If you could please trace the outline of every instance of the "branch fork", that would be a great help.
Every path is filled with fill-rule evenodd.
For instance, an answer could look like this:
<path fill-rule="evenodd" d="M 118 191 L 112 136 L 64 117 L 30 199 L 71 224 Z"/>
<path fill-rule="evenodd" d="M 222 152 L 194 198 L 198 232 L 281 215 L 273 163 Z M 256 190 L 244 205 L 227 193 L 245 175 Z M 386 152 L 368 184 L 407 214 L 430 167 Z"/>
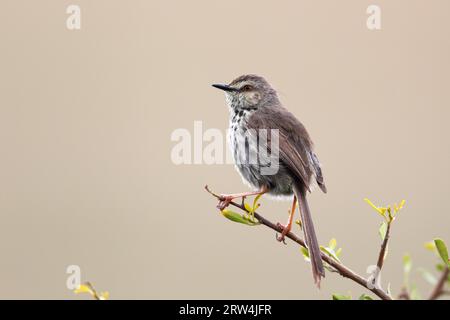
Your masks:
<path fill-rule="evenodd" d="M 392 300 L 392 297 L 385 291 L 381 288 L 371 286 L 366 279 L 359 275 L 349 268 L 340 262 L 337 261 L 328 255 L 321 252 L 321 256 L 322 260 L 332 267 L 335 271 L 345 278 L 352 280 L 373 293 L 383 300 Z M 259 223 L 277 232 L 282 232 L 283 228 L 279 225 L 272 222 L 265 218 L 261 215 L 256 212 L 253 212 L 254 217 L 259 221 Z M 284 236 L 304 248 L 307 248 L 305 242 L 291 231 Z M 247 213 L 249 213 L 244 204 L 240 204 L 232 201 L 228 204 L 240 209 Z M 220 201 L 221 200 L 221 196 L 213 192 L 205 185 L 205 190 L 213 196 Z"/>

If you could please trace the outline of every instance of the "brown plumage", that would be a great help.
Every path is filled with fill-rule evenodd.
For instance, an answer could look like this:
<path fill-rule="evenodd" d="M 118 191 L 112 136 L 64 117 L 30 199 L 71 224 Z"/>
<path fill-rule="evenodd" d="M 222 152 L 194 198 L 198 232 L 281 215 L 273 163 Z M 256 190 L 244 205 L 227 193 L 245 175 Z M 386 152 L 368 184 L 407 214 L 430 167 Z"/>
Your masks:
<path fill-rule="evenodd" d="M 321 278 L 325 276 L 320 250 L 306 196 L 307 191 L 311 191 L 311 186 L 315 181 L 323 192 L 327 191 L 319 161 L 313 150 L 313 144 L 307 131 L 300 121 L 281 104 L 275 91 L 264 78 L 254 75 L 244 75 L 234 80 L 228 85 L 213 85 L 217 88 L 224 90 L 230 110 L 230 131 L 229 140 L 236 166 L 244 181 L 260 192 L 225 195 L 220 207 L 226 206 L 233 199 L 245 195 L 266 193 L 277 196 L 294 195 L 293 208 L 298 200 L 304 234 L 310 257 L 314 281 L 319 287 Z M 263 137 L 261 132 L 265 131 L 274 132 L 275 129 L 278 134 L 278 144 L 273 144 L 271 133 L 264 135 L 266 142 L 256 148 L 258 162 L 254 163 L 242 161 L 249 154 L 250 144 L 248 140 L 261 142 Z M 263 174 L 261 169 L 264 165 L 274 160 L 265 155 L 278 154 L 278 170 L 273 174 Z M 284 237 L 291 229 L 294 212 L 292 210 L 288 221 L 279 240 L 284 242 Z M 267 148 L 267 152 L 260 152 L 261 146 Z"/>
<path fill-rule="evenodd" d="M 315 178 L 318 185 L 325 194 L 327 190 L 324 181 L 321 169 L 316 156 L 312 151 L 313 144 L 305 128 L 291 113 L 281 106 L 275 109 L 264 109 L 253 113 L 249 118 L 248 123 L 248 127 L 256 130 L 267 128 L 279 130 L 279 148 L 280 164 L 286 167 L 293 178 L 293 191 L 298 200 L 302 224 L 305 236 L 305 240 L 308 247 L 312 268 L 313 277 L 316 284 L 320 285 L 321 277 L 325 276 L 323 265 L 320 254 L 320 248 L 317 239 L 310 211 L 306 197 L 306 191 L 311 191 L 310 187 L 312 183 L 311 179 Z M 267 146 L 271 146 L 269 138 L 268 138 Z"/>

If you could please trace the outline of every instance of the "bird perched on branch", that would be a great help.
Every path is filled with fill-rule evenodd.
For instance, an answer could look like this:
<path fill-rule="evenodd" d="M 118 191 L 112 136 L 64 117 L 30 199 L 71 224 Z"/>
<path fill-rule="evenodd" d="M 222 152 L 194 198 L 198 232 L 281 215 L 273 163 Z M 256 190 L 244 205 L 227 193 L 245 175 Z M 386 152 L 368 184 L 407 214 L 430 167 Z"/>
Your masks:
<path fill-rule="evenodd" d="M 308 133 L 302 123 L 280 103 L 276 92 L 263 77 L 255 75 L 243 75 L 234 80 L 229 84 L 214 84 L 213 86 L 224 91 L 230 112 L 229 133 L 228 138 L 236 167 L 243 179 L 255 191 L 233 194 L 224 194 L 220 196 L 219 208 L 223 210 L 233 199 L 254 195 L 268 194 L 275 196 L 293 196 L 293 201 L 286 226 L 279 225 L 283 232 L 276 239 L 284 242 L 285 235 L 290 232 L 296 207 L 298 201 L 304 234 L 310 257 L 314 281 L 319 287 L 321 278 L 325 276 L 320 250 L 306 196 L 315 182 L 325 194 L 326 190 L 320 164 L 316 155 L 313 151 L 313 144 Z"/>

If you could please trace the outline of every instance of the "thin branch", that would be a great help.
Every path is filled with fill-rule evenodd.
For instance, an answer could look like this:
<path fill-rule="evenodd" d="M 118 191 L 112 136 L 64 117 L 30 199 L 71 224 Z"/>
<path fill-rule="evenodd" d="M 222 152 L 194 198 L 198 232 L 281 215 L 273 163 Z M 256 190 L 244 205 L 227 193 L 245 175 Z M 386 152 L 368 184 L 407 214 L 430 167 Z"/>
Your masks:
<path fill-rule="evenodd" d="M 382 268 L 384 263 L 387 247 L 390 236 L 390 233 L 391 221 L 387 222 L 387 227 L 385 236 L 383 241 L 381 247 L 378 258 L 377 265 L 377 266 L 380 272 Z"/>
<path fill-rule="evenodd" d="M 374 288 L 369 287 L 367 280 L 350 269 L 341 263 L 335 260 L 329 256 L 321 252 L 321 257 L 323 261 L 324 261 L 334 268 L 340 275 L 344 277 L 352 280 L 360 285 L 365 288 L 371 291 L 380 298 L 384 300 L 392 300 L 392 297 L 381 288 L 373 287 Z M 254 217 L 263 225 L 277 232 L 283 232 L 281 226 L 278 226 L 265 218 L 258 213 L 254 212 Z M 307 247 L 304 241 L 293 233 L 289 231 L 285 237 L 288 238 L 306 249 Z M 246 212 L 248 212 L 244 206 L 233 201 L 229 204 L 240 209 Z M 214 193 L 209 190 L 207 185 L 205 187 L 206 191 L 221 201 L 221 196 Z"/>
<path fill-rule="evenodd" d="M 449 274 L 449 267 L 448 267 L 442 272 L 441 276 L 432 292 L 430 295 L 429 300 L 435 300 L 439 298 L 442 295 L 446 294 L 447 291 L 444 290 L 445 284 L 447 281 Z"/>
<path fill-rule="evenodd" d="M 404 286 L 403 286 L 400 292 L 400 293 L 397 298 L 399 300 L 411 300 L 410 294 L 409 293 L 406 287 Z"/>

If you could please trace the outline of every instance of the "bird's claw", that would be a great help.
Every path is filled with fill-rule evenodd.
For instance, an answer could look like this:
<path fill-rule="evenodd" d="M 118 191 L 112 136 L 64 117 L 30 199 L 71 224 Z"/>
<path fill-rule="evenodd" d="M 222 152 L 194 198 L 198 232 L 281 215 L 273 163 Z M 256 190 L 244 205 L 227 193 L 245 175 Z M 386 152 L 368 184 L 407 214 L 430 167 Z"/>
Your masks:
<path fill-rule="evenodd" d="M 283 244 L 287 245 L 286 240 L 285 242 L 285 237 L 282 233 L 280 236 L 277 232 L 276 235 L 276 240 L 283 243 Z"/>
<path fill-rule="evenodd" d="M 241 202 L 242 207 L 245 207 L 245 204 L 246 196 L 243 196 L 242 199 L 242 204 Z"/>
<path fill-rule="evenodd" d="M 217 198 L 219 199 L 219 204 L 218 202 L 217 208 L 222 211 L 223 210 L 227 207 L 228 207 L 231 202 L 233 199 L 232 197 L 225 195 L 221 195 Z"/>
<path fill-rule="evenodd" d="M 287 228 L 280 223 L 277 223 L 277 225 L 278 229 L 282 230 L 282 231 L 280 236 L 277 232 L 276 235 L 276 240 L 285 244 L 286 245 L 285 237 L 286 235 L 289 231 Z"/>

